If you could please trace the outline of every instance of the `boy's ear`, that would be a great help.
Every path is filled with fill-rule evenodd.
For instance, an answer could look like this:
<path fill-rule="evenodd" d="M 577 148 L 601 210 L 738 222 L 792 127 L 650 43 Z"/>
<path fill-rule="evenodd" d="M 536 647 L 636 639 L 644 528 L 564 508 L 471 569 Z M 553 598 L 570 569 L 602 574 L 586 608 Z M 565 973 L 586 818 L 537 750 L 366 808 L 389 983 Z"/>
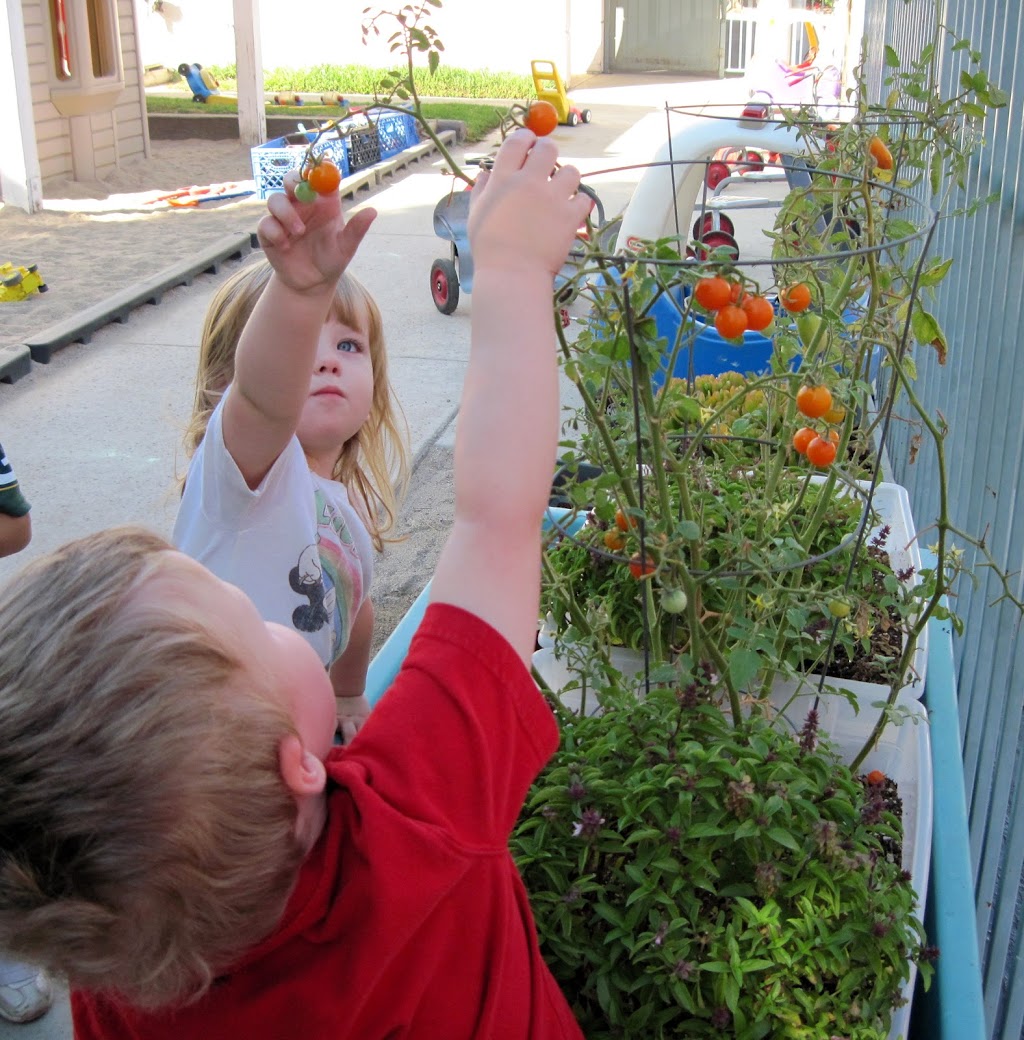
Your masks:
<path fill-rule="evenodd" d="M 282 738 L 279 747 L 279 769 L 286 786 L 297 796 L 317 795 L 326 788 L 326 772 L 323 763 L 314 755 L 305 749 L 297 735 L 290 734 Z"/>

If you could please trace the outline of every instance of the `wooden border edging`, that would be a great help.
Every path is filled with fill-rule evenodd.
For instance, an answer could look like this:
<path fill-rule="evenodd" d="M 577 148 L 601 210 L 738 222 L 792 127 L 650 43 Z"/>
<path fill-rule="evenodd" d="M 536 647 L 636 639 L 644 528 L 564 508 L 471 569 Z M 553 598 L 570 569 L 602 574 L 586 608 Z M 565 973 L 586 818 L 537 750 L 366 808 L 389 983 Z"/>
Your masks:
<path fill-rule="evenodd" d="M 235 232 L 216 240 L 187 261 L 164 269 L 81 312 L 74 317 L 50 326 L 39 333 L 28 337 L 23 341 L 35 363 L 48 364 L 54 352 L 74 342 L 89 343 L 94 332 L 112 322 L 123 323 L 132 311 L 144 304 L 159 305 L 165 292 L 173 288 L 191 285 L 198 275 L 218 272 L 224 262 L 245 257 L 253 249 L 251 232 Z"/>

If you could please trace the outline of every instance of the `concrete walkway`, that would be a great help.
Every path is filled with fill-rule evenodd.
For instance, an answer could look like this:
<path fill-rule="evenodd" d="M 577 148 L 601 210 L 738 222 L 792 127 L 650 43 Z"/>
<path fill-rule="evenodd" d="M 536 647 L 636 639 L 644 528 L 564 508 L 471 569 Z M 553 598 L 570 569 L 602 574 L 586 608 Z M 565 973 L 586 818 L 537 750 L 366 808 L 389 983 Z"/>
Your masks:
<path fill-rule="evenodd" d="M 89 531 L 125 522 L 140 522 L 169 534 L 176 506 L 175 477 L 182 472 L 181 436 L 191 408 L 201 318 L 214 291 L 240 261 L 227 262 L 219 272 L 168 292 L 157 306 L 141 306 L 122 323 L 98 330 L 88 345 L 73 344 L 55 353 L 49 365 L 33 365 L 28 375 L 13 384 L 0 384 L 0 440 L 8 451 L 33 509 L 34 542 L 20 556 L 0 561 L 0 581 L 7 580 L 27 560 Z M 412 536 L 380 562 L 374 591 L 392 592 L 392 620 L 411 602 L 431 573 L 450 509 L 450 440 L 469 347 L 472 296 L 464 296 L 454 316 L 441 316 L 432 304 L 427 278 L 433 258 L 446 255 L 447 247 L 432 232 L 432 208 L 451 186 L 429 159 L 397 175 L 358 205 L 372 204 L 380 212 L 353 268 L 377 298 L 384 315 L 391 359 L 391 373 L 410 425 L 413 453 L 421 460 L 404 528 Z M 741 97 L 736 82 L 680 81 L 676 77 L 593 77 L 572 93 L 579 104 L 592 108 L 593 122 L 575 128 L 561 127 L 554 133 L 564 159 L 587 172 L 647 161 L 665 137 L 663 106 Z M 71 273 L 61 281 L 62 309 L 71 313 L 96 304 L 95 290 L 89 288 L 108 264 L 140 259 L 146 251 L 146 221 L 125 219 L 119 238 L 109 236 L 117 208 L 104 221 L 100 213 L 91 230 L 98 240 L 107 235 L 106 252 L 91 253 L 93 266 Z M 196 220 L 209 219 L 212 236 L 253 230 L 264 208 L 252 202 L 205 215 L 173 212 L 157 220 L 164 264 L 187 263 L 196 248 Z M 0 234 L 12 249 L 14 227 L 38 252 L 41 271 L 50 255 L 56 270 L 62 228 L 44 213 L 37 219 L 0 213 Z M 35 1025 L 0 1025 L 0 1040 L 71 1040 L 70 1020 L 65 998 Z M 592 179 L 610 216 L 624 209 L 639 171 L 627 171 Z M 0 309 L 0 343 L 3 343 L 5 310 Z M 138 277 L 148 272 L 136 260 Z"/>

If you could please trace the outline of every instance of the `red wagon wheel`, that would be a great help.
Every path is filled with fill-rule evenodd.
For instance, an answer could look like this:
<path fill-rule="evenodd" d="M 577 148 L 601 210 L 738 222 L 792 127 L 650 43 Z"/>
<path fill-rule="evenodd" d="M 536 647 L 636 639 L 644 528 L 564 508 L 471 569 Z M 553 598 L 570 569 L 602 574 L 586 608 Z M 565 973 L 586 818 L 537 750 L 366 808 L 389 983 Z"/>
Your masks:
<path fill-rule="evenodd" d="M 724 180 L 730 175 L 729 166 L 724 162 L 720 162 L 716 161 L 709 164 L 706 174 L 705 179 L 708 188 L 713 190 Z"/>
<path fill-rule="evenodd" d="M 699 240 L 709 233 L 715 231 L 723 231 L 729 235 L 734 236 L 735 232 L 734 224 L 726 214 L 715 212 L 709 212 L 704 214 L 703 218 L 698 217 L 692 228 L 692 238 Z"/>
<path fill-rule="evenodd" d="M 720 247 L 725 247 L 730 251 L 733 262 L 739 258 L 739 249 L 737 241 L 732 234 L 720 230 L 710 232 L 701 237 L 699 244 L 695 251 L 696 258 L 701 261 L 707 260 L 711 251 Z"/>
<path fill-rule="evenodd" d="M 450 259 L 438 259 L 433 262 L 430 273 L 430 287 L 433 300 L 440 313 L 450 315 L 456 310 L 459 300 L 459 281 L 455 265 Z"/>

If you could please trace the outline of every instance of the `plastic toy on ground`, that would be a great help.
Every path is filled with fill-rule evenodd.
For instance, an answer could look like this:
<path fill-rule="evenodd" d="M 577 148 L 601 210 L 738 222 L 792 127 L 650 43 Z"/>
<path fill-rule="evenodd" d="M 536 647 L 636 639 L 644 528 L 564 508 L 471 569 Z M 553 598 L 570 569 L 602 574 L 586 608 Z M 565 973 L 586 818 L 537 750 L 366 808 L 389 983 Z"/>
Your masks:
<path fill-rule="evenodd" d="M 10 262 L 0 263 L 0 302 L 17 302 L 24 299 L 34 293 L 43 293 L 47 291 L 48 287 L 42 279 L 35 264 L 27 266 L 16 266 Z"/>
<path fill-rule="evenodd" d="M 185 79 L 193 94 L 192 100 L 198 102 L 205 103 L 211 95 L 219 94 L 219 83 L 208 70 L 204 70 L 199 63 L 182 63 L 177 70 Z"/>
<path fill-rule="evenodd" d="M 532 60 L 531 65 L 533 81 L 538 98 L 547 101 L 553 105 L 558 115 L 559 123 L 576 127 L 580 122 L 587 123 L 591 121 L 590 109 L 581 109 L 571 103 L 560 75 L 553 62 L 544 60 Z"/>

